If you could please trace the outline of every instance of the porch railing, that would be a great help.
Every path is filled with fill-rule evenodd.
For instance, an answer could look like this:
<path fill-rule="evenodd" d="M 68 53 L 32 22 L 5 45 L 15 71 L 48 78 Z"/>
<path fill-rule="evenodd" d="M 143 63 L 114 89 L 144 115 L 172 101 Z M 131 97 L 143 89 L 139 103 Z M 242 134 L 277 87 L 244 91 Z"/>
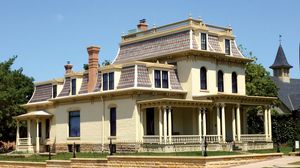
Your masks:
<path fill-rule="evenodd" d="M 159 135 L 149 135 L 147 136 L 143 136 L 143 143 L 148 143 L 153 144 L 151 143 L 159 144 L 160 142 Z M 163 135 L 162 138 L 163 140 Z"/>
<path fill-rule="evenodd" d="M 19 138 L 19 145 L 28 145 L 28 138 Z"/>
<path fill-rule="evenodd" d="M 248 142 L 253 141 L 251 142 L 256 141 L 266 141 L 266 137 L 265 134 L 241 134 L 241 141 Z"/>
<path fill-rule="evenodd" d="M 206 135 L 205 137 L 207 142 L 210 143 L 219 142 L 219 138 L 220 140 L 221 141 L 222 141 L 222 137 L 217 135 Z"/>
<path fill-rule="evenodd" d="M 185 144 L 200 143 L 201 139 L 202 138 L 198 135 L 172 135 L 172 143 L 175 144 Z"/>

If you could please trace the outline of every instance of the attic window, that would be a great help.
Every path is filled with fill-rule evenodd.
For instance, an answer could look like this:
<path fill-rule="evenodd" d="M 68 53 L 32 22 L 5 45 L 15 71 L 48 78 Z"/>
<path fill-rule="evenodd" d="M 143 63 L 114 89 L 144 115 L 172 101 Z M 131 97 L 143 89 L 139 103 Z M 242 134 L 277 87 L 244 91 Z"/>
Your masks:
<path fill-rule="evenodd" d="M 168 71 L 155 70 L 154 73 L 155 84 L 155 88 L 169 88 L 169 76 Z"/>
<path fill-rule="evenodd" d="M 71 91 L 71 95 L 76 95 L 76 79 L 72 79 L 71 82 L 71 88 L 72 86 Z"/>
<path fill-rule="evenodd" d="M 230 55 L 231 55 L 230 52 L 231 54 L 230 47 L 230 40 L 229 39 L 225 39 L 225 54 Z"/>
<path fill-rule="evenodd" d="M 52 92 L 53 98 L 57 97 L 57 85 L 53 85 L 52 88 Z"/>
<path fill-rule="evenodd" d="M 201 50 L 207 50 L 207 34 L 205 33 L 201 33 Z"/>

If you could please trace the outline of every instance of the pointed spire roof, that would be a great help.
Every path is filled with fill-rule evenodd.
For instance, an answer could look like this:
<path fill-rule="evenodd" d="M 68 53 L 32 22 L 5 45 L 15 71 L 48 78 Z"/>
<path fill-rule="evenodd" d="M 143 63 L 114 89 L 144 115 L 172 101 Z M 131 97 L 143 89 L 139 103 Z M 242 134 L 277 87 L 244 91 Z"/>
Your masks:
<path fill-rule="evenodd" d="M 273 69 L 280 68 L 292 68 L 292 67 L 288 62 L 285 55 L 282 47 L 281 44 L 280 44 L 278 49 L 276 57 L 274 63 L 269 67 Z"/>

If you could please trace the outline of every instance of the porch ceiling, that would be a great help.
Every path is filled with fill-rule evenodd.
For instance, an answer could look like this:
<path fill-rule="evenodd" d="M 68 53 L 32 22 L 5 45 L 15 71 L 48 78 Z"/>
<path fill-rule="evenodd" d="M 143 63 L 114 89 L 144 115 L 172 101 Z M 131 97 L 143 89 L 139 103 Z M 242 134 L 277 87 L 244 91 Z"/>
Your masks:
<path fill-rule="evenodd" d="M 213 105 L 212 100 L 187 100 L 181 99 L 163 98 L 159 98 L 161 99 L 143 100 L 137 102 L 141 107 L 142 109 L 146 108 L 155 107 L 165 106 L 178 107 L 192 107 L 197 108 L 201 107 L 205 108 L 212 107 Z"/>
<path fill-rule="evenodd" d="M 193 99 L 198 100 L 211 100 L 215 103 L 230 103 L 235 104 L 237 103 L 245 105 L 271 105 L 275 99 L 276 101 L 277 99 L 277 97 L 273 97 L 255 96 L 239 95 L 235 94 L 217 94 L 213 95 L 197 96 L 193 96 Z"/>
<path fill-rule="evenodd" d="M 15 119 L 20 120 L 30 119 L 37 118 L 51 118 L 53 115 L 47 112 L 43 111 L 35 111 L 31 112 L 24 114 L 14 117 Z"/>

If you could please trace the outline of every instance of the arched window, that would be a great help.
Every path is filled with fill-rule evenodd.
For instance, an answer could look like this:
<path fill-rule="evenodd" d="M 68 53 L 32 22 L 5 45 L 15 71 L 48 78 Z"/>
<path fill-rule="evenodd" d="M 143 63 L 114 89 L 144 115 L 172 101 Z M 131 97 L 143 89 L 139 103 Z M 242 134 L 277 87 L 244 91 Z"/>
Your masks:
<path fill-rule="evenodd" d="M 207 88 L 207 71 L 205 67 L 202 67 L 200 70 L 200 88 L 204 90 L 208 89 Z"/>
<path fill-rule="evenodd" d="M 218 77 L 217 75 L 218 79 L 217 81 L 218 83 L 218 92 L 224 92 L 224 84 L 223 77 L 223 73 L 220 69 L 218 72 Z"/>
<path fill-rule="evenodd" d="M 237 76 L 236 72 L 233 72 L 232 75 L 232 93 L 237 93 L 238 91 L 237 80 Z"/>

